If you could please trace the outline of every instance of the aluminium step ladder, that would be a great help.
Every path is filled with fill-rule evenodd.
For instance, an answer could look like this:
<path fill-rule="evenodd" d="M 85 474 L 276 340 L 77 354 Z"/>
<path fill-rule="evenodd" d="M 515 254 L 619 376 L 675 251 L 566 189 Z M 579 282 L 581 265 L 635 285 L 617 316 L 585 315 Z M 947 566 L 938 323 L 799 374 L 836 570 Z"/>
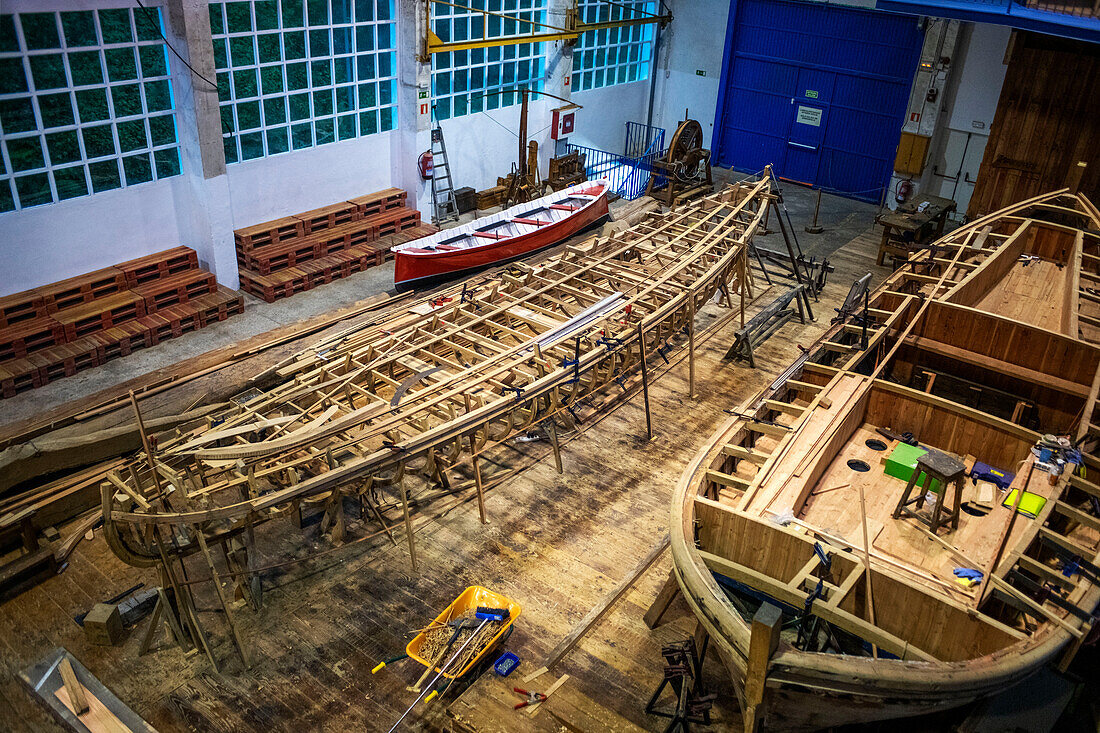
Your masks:
<path fill-rule="evenodd" d="M 438 227 L 441 223 L 460 218 L 450 172 L 448 159 L 442 130 L 438 121 L 434 121 L 434 125 L 431 130 L 431 149 L 433 164 L 433 169 L 431 181 L 433 208 L 432 224 Z"/>

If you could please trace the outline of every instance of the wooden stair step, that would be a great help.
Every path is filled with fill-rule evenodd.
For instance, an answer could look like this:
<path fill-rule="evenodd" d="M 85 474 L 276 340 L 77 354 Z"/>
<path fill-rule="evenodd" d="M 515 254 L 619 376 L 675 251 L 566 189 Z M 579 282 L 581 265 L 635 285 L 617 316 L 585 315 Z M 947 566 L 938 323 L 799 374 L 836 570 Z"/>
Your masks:
<path fill-rule="evenodd" d="M 202 295 L 216 291 L 217 285 L 215 276 L 206 270 L 197 269 L 179 272 L 171 276 L 150 281 L 136 287 L 131 291 L 143 299 L 145 306 L 145 314 L 151 314 L 170 306 L 187 302 Z"/>
<path fill-rule="evenodd" d="M 125 274 L 119 269 L 112 267 L 95 271 L 40 287 L 34 290 L 43 300 L 46 312 L 51 314 L 58 311 L 122 292 L 127 288 Z"/>
<path fill-rule="evenodd" d="M 57 312 L 53 317 L 64 326 L 66 341 L 73 341 L 92 332 L 109 328 L 119 324 L 145 315 L 145 301 L 141 296 L 131 291 L 125 291 L 114 295 Z"/>
<path fill-rule="evenodd" d="M 132 289 L 139 285 L 160 279 L 188 270 L 199 269 L 198 260 L 196 251 L 186 246 L 181 246 L 121 263 L 115 267 L 122 271 L 126 278 L 127 287 Z"/>
<path fill-rule="evenodd" d="M 0 362 L 25 357 L 36 351 L 65 342 L 66 338 L 64 326 L 51 316 L 44 316 L 31 320 L 23 321 L 0 331 Z"/>
<path fill-rule="evenodd" d="M 303 234 L 308 234 L 355 221 L 363 217 L 357 205 L 348 201 L 344 201 L 297 214 L 293 217 L 303 222 Z"/>
<path fill-rule="evenodd" d="M 295 217 L 287 216 L 236 230 L 234 234 L 235 245 L 238 251 L 244 253 L 279 242 L 300 237 L 304 234 L 304 223 Z"/>
<path fill-rule="evenodd" d="M 47 315 L 44 298 L 34 289 L 0 297 L 0 329 L 6 328 L 20 322 L 30 320 Z"/>

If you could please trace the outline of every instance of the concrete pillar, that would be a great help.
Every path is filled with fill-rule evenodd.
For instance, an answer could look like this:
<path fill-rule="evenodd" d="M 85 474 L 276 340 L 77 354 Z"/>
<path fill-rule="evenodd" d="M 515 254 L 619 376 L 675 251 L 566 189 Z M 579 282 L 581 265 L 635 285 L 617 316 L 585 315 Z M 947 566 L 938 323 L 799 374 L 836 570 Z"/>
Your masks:
<path fill-rule="evenodd" d="M 404 189 L 410 193 L 409 205 L 420 210 L 423 220 L 430 221 L 432 214 L 430 183 L 419 176 L 417 165 L 419 155 L 430 149 L 431 105 L 431 64 L 420 59 L 425 35 L 425 16 L 426 0 L 396 0 L 397 20 L 398 134 L 393 136 L 394 185 Z"/>
<path fill-rule="evenodd" d="M 175 190 L 179 228 L 185 239 L 182 243 L 195 249 L 203 266 L 215 274 L 220 284 L 237 290 L 239 283 L 233 235 L 233 219 L 222 139 L 218 92 L 211 82 L 217 82 L 207 2 L 200 0 L 167 0 L 166 36 L 174 48 L 190 64 L 192 70 L 171 54 L 177 113 L 177 127 L 181 150 L 182 185 Z"/>

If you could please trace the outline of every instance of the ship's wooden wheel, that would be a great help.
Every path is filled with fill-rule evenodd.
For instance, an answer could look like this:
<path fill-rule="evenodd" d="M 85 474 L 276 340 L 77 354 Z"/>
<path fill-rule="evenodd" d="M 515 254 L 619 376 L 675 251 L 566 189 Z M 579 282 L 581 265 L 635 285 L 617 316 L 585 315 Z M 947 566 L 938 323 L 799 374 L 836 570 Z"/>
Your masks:
<path fill-rule="evenodd" d="M 700 123 L 693 119 L 687 119 L 680 124 L 674 134 L 663 160 L 656 162 L 654 174 L 651 178 L 646 192 L 665 201 L 666 205 L 672 206 L 680 193 L 697 188 L 699 193 L 704 193 L 711 184 L 710 151 L 702 147 L 703 143 L 703 133 Z M 657 197 L 657 190 L 662 191 Z"/>

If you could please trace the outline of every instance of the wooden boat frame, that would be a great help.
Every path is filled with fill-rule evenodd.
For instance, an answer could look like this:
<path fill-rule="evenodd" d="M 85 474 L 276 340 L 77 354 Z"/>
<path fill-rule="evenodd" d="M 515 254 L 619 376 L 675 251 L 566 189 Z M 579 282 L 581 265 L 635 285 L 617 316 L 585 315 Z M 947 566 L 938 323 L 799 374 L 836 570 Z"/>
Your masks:
<path fill-rule="evenodd" d="M 1007 689 L 1062 653 L 1065 664 L 1090 630 L 1093 618 L 1081 618 L 1017 581 L 1021 574 L 1068 589 L 1063 600 L 1089 617 L 1100 602 L 1100 584 L 1085 575 L 1070 581 L 1040 558 L 1039 546 L 1051 542 L 1095 565 L 1100 563 L 1100 520 L 1077 505 L 1100 496 L 1100 484 L 1064 473 L 1042 511 L 1014 546 L 1006 547 L 1015 511 L 993 565 L 975 598 L 952 581 L 934 579 L 863 541 L 849 541 L 797 520 L 782 527 L 751 503 L 768 481 L 813 491 L 813 477 L 776 468 L 785 460 L 800 460 L 796 470 L 813 472 L 834 458 L 844 426 L 863 422 L 858 404 L 881 392 L 923 406 L 922 418 L 895 413 L 895 430 L 924 429 L 960 455 L 965 443 L 953 433 L 965 421 L 1030 449 L 1041 434 L 1020 424 L 1020 406 L 1007 419 L 887 380 L 883 373 L 903 347 L 939 355 L 1028 382 L 1047 399 L 1045 423 L 1079 438 L 1088 470 L 1100 470 L 1096 447 L 1100 352 L 1096 315 L 1083 312 L 1100 298 L 1084 282 L 1100 282 L 1100 212 L 1085 198 L 1060 191 L 1027 200 L 961 227 L 916 256 L 868 296 L 873 323 L 867 332 L 846 318 L 835 324 L 811 349 L 720 428 L 683 474 L 673 498 L 671 536 L 674 570 L 660 601 L 665 608 L 678 587 L 722 657 L 741 697 L 746 731 L 764 720 L 785 730 L 804 730 L 911 715 L 953 707 Z M 898 659 L 802 651 L 786 642 L 774 654 L 754 641 L 753 621 L 740 615 L 714 576 L 719 574 L 782 604 L 802 608 L 821 576 L 814 544 L 824 548 L 842 569 L 812 606 L 813 613 Z M 1017 261 L 1026 235 L 1048 230 L 1063 232 L 1073 244 L 1061 253 L 1070 267 L 1062 334 L 974 308 L 979 297 Z M 978 623 L 1009 640 L 996 650 L 971 659 L 944 661 L 873 622 L 879 601 L 915 604 L 916 591 L 905 596 L 904 585 L 934 599 L 941 611 L 937 633 Z M 731 559 L 739 542 L 760 547 L 764 532 L 786 551 L 787 572 Z M 808 452 L 788 457 L 787 450 L 814 417 L 833 408 L 834 414 Z M 992 596 L 1032 620 L 1030 635 L 987 613 Z M 934 538 L 959 564 L 973 566 L 966 556 L 942 538 Z M 772 450 L 756 450 L 756 441 L 766 435 L 778 442 Z M 1086 545 L 1065 528 L 1092 533 Z M 1084 411 L 1079 423 L 1066 402 Z M 951 426 L 937 429 L 931 415 Z M 852 385 L 847 393 L 836 390 L 843 381 Z M 913 625 L 920 609 L 911 607 Z"/>
<path fill-rule="evenodd" d="M 205 556 L 231 627 L 233 618 L 208 546 L 221 544 L 231 565 L 255 590 L 254 527 L 277 517 L 300 515 L 303 503 L 323 507 L 322 531 L 331 528 L 336 542 L 344 538 L 343 498 L 358 500 L 362 516 L 374 515 L 397 544 L 379 511 L 379 490 L 387 487 L 402 510 L 412 566 L 418 566 L 409 509 L 410 479 L 448 487 L 447 471 L 466 464 L 474 473 L 482 521 L 486 520 L 478 455 L 540 424 L 548 434 L 561 472 L 556 421 L 569 426 L 577 403 L 640 368 L 643 359 L 685 333 L 692 348 L 695 311 L 718 293 L 742 318 L 749 293 L 747 247 L 774 201 L 770 176 L 738 183 L 673 212 L 653 214 L 632 229 L 571 246 L 535 265 L 513 264 L 504 274 L 452 289 L 384 320 L 349 327 L 272 368 L 280 380 L 276 387 L 239 394 L 231 410 L 160 436 L 155 448 L 142 429 L 146 450 L 109 475 L 101 490 L 105 535 L 114 552 L 131 566 L 159 566 L 165 586 L 174 588 L 183 622 L 194 617 L 189 585 L 178 581 L 173 565 L 195 552 Z M 233 630 L 242 659 L 246 652 Z"/>

